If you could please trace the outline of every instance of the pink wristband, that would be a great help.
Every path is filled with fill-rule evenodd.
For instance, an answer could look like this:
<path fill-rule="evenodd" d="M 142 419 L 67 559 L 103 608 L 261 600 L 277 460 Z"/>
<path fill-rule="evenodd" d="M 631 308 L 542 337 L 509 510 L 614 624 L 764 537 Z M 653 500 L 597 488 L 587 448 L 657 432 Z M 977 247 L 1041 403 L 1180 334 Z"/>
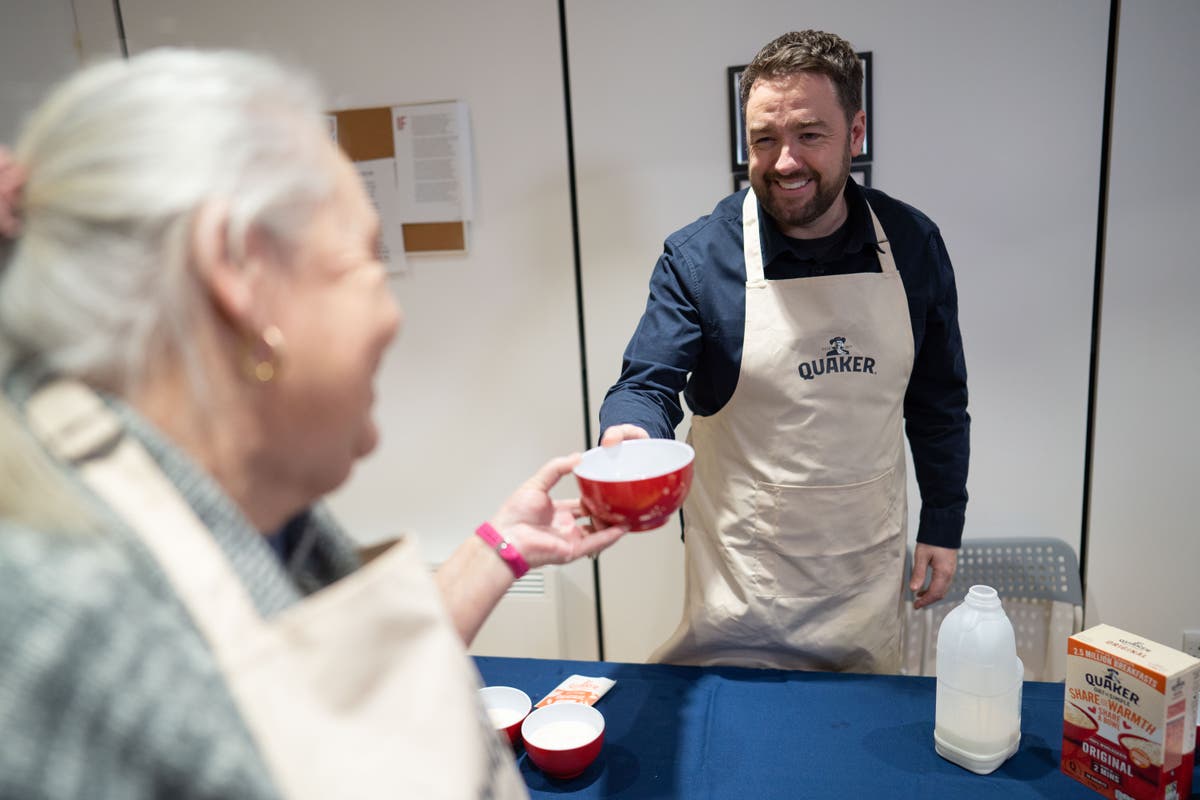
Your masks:
<path fill-rule="evenodd" d="M 498 555 L 506 562 L 517 580 L 528 572 L 529 566 L 525 559 L 516 548 L 499 534 L 490 523 L 485 522 L 476 529 L 475 533 L 486 543 L 495 550 Z"/>

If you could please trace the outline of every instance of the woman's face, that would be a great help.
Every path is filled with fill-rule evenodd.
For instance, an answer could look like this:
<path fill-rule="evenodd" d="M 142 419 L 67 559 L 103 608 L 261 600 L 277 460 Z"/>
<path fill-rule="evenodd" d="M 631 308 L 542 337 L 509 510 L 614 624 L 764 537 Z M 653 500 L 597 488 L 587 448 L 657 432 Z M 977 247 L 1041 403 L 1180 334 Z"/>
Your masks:
<path fill-rule="evenodd" d="M 385 268 L 378 258 L 379 220 L 358 175 L 346 158 L 330 143 L 328 160 L 335 177 L 334 193 L 313 218 L 289 262 L 276 268 L 265 300 L 268 324 L 275 324 L 283 334 L 282 366 L 276 379 L 263 387 L 262 421 L 267 434 L 261 467 L 314 499 L 337 487 L 347 478 L 355 461 L 370 452 L 378 441 L 378 431 L 372 419 L 373 381 L 385 350 L 400 328 L 401 314 L 387 283 Z"/>

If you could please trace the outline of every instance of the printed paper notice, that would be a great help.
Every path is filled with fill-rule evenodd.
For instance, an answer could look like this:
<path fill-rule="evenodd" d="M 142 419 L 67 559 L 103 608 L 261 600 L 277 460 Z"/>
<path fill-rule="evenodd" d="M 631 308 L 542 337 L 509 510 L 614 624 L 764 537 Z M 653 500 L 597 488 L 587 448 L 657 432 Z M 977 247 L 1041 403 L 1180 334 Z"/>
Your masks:
<path fill-rule="evenodd" d="M 405 272 L 406 261 L 401 220 L 399 216 L 399 194 L 396 177 L 396 161 L 390 158 L 376 160 L 356 161 L 354 165 L 360 175 L 380 218 L 381 228 L 380 258 L 391 272 Z"/>
<path fill-rule="evenodd" d="M 471 149 L 467 105 L 460 101 L 396 106 L 392 108 L 399 218 L 404 223 L 471 221 L 473 216 L 473 199 Z"/>

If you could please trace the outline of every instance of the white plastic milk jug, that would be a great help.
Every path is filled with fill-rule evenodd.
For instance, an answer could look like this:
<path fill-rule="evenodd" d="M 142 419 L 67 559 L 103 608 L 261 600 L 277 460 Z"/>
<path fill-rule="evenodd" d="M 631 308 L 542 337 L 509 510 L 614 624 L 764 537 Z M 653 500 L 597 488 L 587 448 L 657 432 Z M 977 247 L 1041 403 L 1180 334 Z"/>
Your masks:
<path fill-rule="evenodd" d="M 936 650 L 936 681 L 935 748 L 939 755 L 977 774 L 991 773 L 1016 751 L 1019 743 L 1023 664 L 1017 656 L 1014 632 L 995 589 L 984 584 L 971 587 L 963 603 L 947 614 L 939 629 Z"/>

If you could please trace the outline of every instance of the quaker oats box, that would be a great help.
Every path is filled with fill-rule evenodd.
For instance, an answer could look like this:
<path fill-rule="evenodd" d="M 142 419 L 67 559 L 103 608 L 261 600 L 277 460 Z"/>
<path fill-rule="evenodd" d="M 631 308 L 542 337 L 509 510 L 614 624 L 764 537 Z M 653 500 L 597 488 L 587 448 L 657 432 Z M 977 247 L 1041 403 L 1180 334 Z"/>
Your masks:
<path fill-rule="evenodd" d="M 1061 771 L 1111 800 L 1175 800 L 1189 797 L 1196 749 L 1197 693 L 1200 689 L 1200 659 L 1109 625 L 1098 625 L 1069 638 L 1064 709 L 1064 731 Z"/>

